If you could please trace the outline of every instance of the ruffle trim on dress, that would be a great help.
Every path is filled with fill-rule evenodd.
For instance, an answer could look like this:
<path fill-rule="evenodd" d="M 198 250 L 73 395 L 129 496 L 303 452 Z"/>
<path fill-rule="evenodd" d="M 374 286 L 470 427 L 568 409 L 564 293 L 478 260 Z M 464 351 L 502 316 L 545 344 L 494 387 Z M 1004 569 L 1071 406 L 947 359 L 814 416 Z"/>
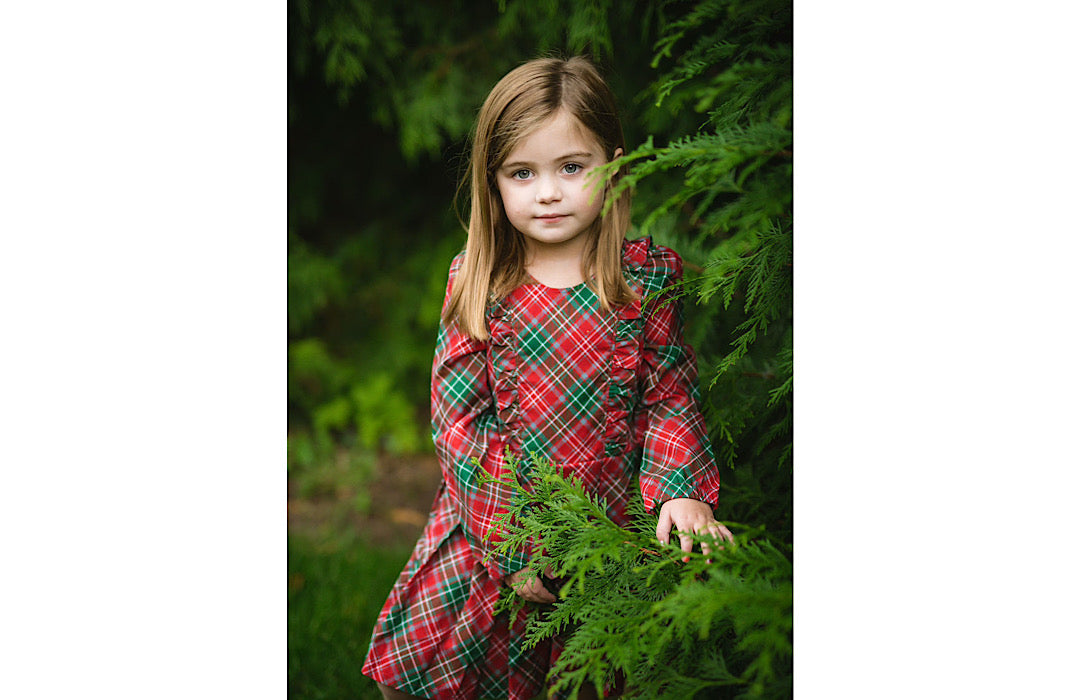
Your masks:
<path fill-rule="evenodd" d="M 503 447 L 510 450 L 512 454 L 520 457 L 520 409 L 518 385 L 519 373 L 519 360 L 516 347 L 517 338 L 512 324 L 508 317 L 505 297 L 489 305 L 487 315 L 489 335 L 489 365 L 493 374 L 492 381 L 498 418 L 505 428 L 505 439 Z"/>
<path fill-rule="evenodd" d="M 626 453 L 629 449 L 631 440 L 630 417 L 634 409 L 638 365 L 640 360 L 643 323 L 641 298 L 642 288 L 640 277 L 648 256 L 651 239 L 645 238 L 624 243 L 623 264 L 627 280 L 633 291 L 639 294 L 639 298 L 617 309 L 607 397 L 605 403 L 605 427 L 604 431 L 605 455 L 610 457 Z"/>

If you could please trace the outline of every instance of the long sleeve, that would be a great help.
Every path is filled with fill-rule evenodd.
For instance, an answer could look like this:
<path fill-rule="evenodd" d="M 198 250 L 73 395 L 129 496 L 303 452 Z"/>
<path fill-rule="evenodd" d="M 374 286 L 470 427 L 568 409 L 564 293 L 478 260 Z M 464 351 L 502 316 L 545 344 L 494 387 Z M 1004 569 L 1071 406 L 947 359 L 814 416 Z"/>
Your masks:
<path fill-rule="evenodd" d="M 486 364 L 487 342 L 474 340 L 456 326 L 442 321 L 440 326 L 433 364 L 431 394 L 433 440 L 445 482 L 469 544 L 480 557 L 489 552 L 492 544 L 501 540 L 498 534 L 486 540 L 498 514 L 505 513 L 513 493 L 511 488 L 499 483 L 481 483 L 484 475 L 503 478 L 504 462 L 498 458 L 501 444 L 493 394 L 489 384 Z M 527 566 L 529 558 L 521 552 L 508 556 L 493 555 L 485 564 L 494 580 L 498 580 Z M 447 300 L 461 259 L 460 255 L 451 266 Z"/>
<path fill-rule="evenodd" d="M 660 246 L 651 246 L 643 275 L 644 293 L 665 290 L 658 298 L 649 300 L 643 310 L 644 317 L 641 389 L 641 405 L 645 421 L 644 445 L 640 484 L 646 508 L 651 510 L 674 498 L 692 498 L 716 506 L 719 492 L 719 476 L 700 405 L 695 351 L 683 339 L 683 310 L 681 299 L 671 300 L 670 290 L 683 279 L 682 261 L 674 251 Z"/>

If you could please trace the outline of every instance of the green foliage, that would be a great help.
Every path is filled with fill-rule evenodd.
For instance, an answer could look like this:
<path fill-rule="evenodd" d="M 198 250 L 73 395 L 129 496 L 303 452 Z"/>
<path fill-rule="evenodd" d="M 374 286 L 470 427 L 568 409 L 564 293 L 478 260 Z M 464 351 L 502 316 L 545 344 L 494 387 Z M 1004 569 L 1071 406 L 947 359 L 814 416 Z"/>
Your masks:
<path fill-rule="evenodd" d="M 333 446 L 327 447 L 314 444 L 309 434 L 300 432 L 288 435 L 289 462 L 299 464 L 306 468 L 296 470 L 295 482 L 300 497 L 309 499 L 325 497 L 331 497 L 339 503 L 334 516 L 334 520 L 345 521 L 355 513 L 366 514 L 371 506 L 370 482 L 376 477 L 375 454 L 368 450 Z M 331 454 L 324 454 L 320 451 L 326 451 Z"/>
<path fill-rule="evenodd" d="M 734 544 L 690 533 L 697 545 L 709 547 L 711 554 L 681 552 L 676 537 L 667 546 L 656 543 L 657 517 L 646 512 L 640 498 L 631 505 L 632 526 L 622 529 L 608 518 L 603 502 L 541 460 L 535 460 L 526 487 L 513 482 L 516 497 L 502 524 L 505 539 L 496 549 L 503 552 L 524 548 L 531 540 L 544 550 L 530 565 L 538 576 L 549 568 L 566 581 L 553 608 L 533 607 L 527 637 L 529 645 L 556 634 L 565 635 L 567 647 L 552 670 L 554 689 L 576 693 L 585 682 L 601 688 L 624 678 L 627 698 L 684 700 L 692 697 L 787 698 L 792 691 L 792 568 L 786 545 L 776 545 L 762 530 L 729 523 L 737 536 Z M 525 605 L 511 593 L 500 603 L 504 608 Z"/>
<path fill-rule="evenodd" d="M 287 305 L 289 332 L 298 332 L 310 324 L 317 318 L 319 313 L 335 302 L 340 302 L 346 295 L 346 282 L 340 268 L 333 259 L 315 252 L 297 236 L 290 236 L 287 262 L 288 272 L 287 282 L 288 298 Z"/>
<path fill-rule="evenodd" d="M 331 458 L 338 445 L 354 445 L 364 450 L 384 449 L 392 453 L 412 453 L 421 449 L 422 443 L 414 403 L 394 387 L 394 376 L 384 371 L 364 372 L 331 356 L 322 341 L 315 337 L 291 342 L 289 349 L 290 368 L 289 383 L 290 393 L 307 409 L 310 420 L 308 426 L 296 427 L 290 434 L 289 467 L 314 467 L 320 462 Z"/>
<path fill-rule="evenodd" d="M 375 447 L 381 437 L 385 436 L 387 440 L 387 449 L 392 452 L 415 452 L 421 443 L 414 427 L 413 409 L 400 392 L 393 392 L 393 377 L 386 373 L 377 373 L 352 388 L 351 396 L 355 410 L 355 424 L 359 442 L 364 447 Z"/>
<path fill-rule="evenodd" d="M 288 541 L 288 622 L 287 639 L 288 697 L 297 700 L 325 700 L 329 698 L 360 698 L 366 700 L 380 700 L 381 696 L 374 682 L 360 673 L 372 629 L 389 589 L 409 555 L 409 549 L 399 547 L 391 551 L 374 548 L 361 541 L 338 541 L 320 544 L 300 537 L 290 537 Z"/>

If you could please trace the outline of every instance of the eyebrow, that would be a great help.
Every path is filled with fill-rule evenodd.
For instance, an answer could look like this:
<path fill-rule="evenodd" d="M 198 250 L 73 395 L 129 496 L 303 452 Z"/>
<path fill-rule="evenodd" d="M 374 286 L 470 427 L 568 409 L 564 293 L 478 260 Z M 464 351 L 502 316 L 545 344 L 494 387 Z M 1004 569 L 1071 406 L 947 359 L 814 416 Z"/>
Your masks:
<path fill-rule="evenodd" d="M 552 162 L 557 162 L 575 158 L 583 159 L 592 157 L 594 153 L 581 151 L 579 152 L 574 152 L 563 155 L 553 160 Z M 534 165 L 532 162 L 522 161 L 514 161 L 516 162 L 504 163 L 500 169 L 526 167 Z"/>

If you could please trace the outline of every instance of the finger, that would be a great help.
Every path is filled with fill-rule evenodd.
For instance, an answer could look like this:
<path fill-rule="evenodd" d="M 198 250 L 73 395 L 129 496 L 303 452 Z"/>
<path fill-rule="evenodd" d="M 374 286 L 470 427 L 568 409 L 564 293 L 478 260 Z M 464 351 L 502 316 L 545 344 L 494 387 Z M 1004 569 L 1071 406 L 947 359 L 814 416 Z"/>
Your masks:
<path fill-rule="evenodd" d="M 715 521 L 711 521 L 704 529 L 713 539 L 722 539 L 721 525 Z M 701 544 L 703 552 L 707 557 L 711 555 L 713 550 L 711 545 L 704 541 Z M 713 563 L 711 559 L 708 559 L 709 563 Z M 719 549 L 723 549 L 723 547 L 719 547 Z"/>
<path fill-rule="evenodd" d="M 672 522 L 669 514 L 662 507 L 656 531 L 656 535 L 660 543 L 665 545 L 668 544 L 670 531 L 672 526 Z"/>
<path fill-rule="evenodd" d="M 524 578 L 519 577 L 517 573 L 510 577 L 508 582 L 510 587 L 514 593 L 521 597 L 528 599 L 529 593 L 527 582 Z"/>
<path fill-rule="evenodd" d="M 519 595 L 527 601 L 539 603 L 540 602 L 537 597 L 533 592 L 527 590 L 519 591 Z"/>
<path fill-rule="evenodd" d="M 540 590 L 539 595 L 543 598 L 542 602 L 549 603 L 555 603 L 558 599 L 557 595 L 553 592 L 547 589 L 542 582 L 538 581 Z"/>
<path fill-rule="evenodd" d="M 680 533 L 679 535 L 681 550 L 688 553 L 692 551 L 693 545 L 693 539 L 687 534 Z"/>
<path fill-rule="evenodd" d="M 557 599 L 548 589 L 544 588 L 544 584 L 538 579 L 532 579 L 535 585 L 532 591 L 536 596 L 537 603 L 554 603 Z"/>
<path fill-rule="evenodd" d="M 527 599 L 539 603 L 553 603 L 556 599 L 543 585 L 541 581 L 537 577 L 533 577 L 527 581 Z"/>

